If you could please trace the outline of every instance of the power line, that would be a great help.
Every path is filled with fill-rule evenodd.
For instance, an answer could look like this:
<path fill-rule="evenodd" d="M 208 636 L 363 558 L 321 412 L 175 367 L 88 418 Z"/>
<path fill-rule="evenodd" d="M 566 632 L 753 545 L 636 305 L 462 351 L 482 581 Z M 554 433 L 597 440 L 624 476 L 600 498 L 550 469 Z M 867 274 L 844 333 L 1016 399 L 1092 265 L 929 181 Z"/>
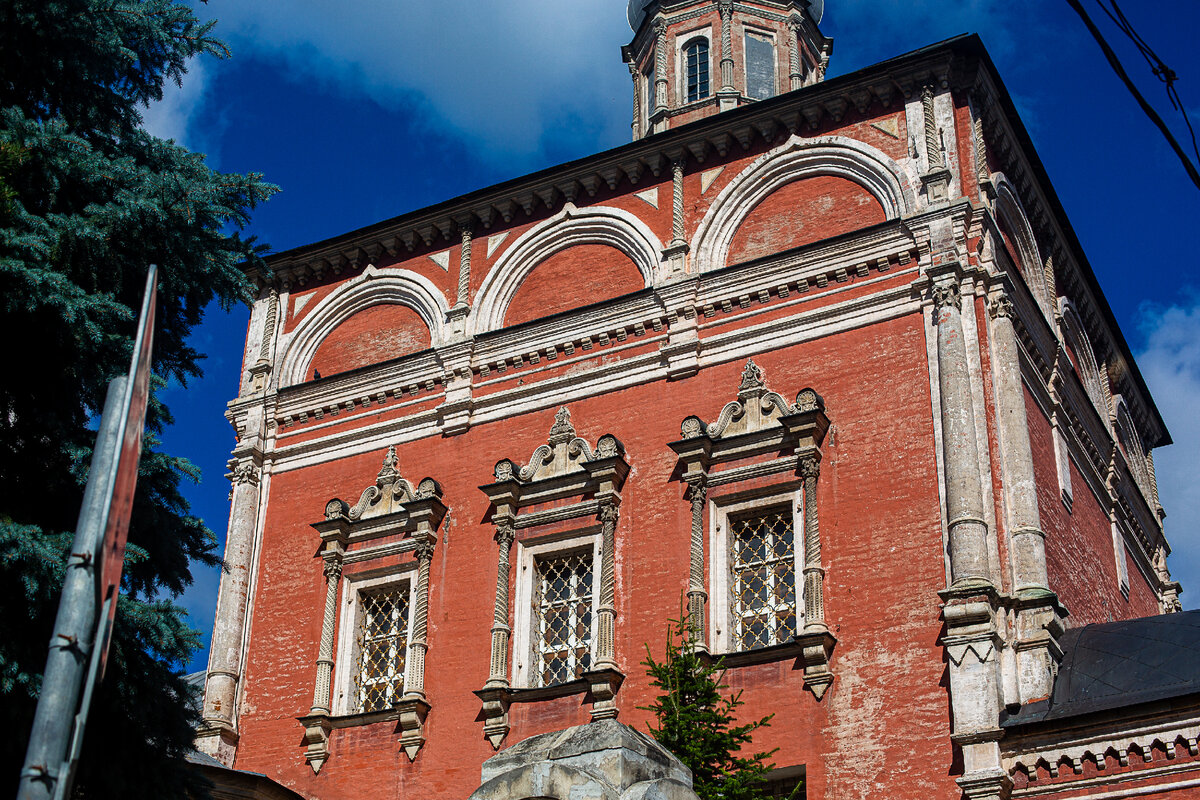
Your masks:
<path fill-rule="evenodd" d="M 1130 78 L 1120 60 L 1086 11 L 1078 0 L 1067 0 L 1068 4 L 1076 11 L 1101 49 L 1113 70 L 1125 85 L 1144 112 L 1160 130 L 1179 158 L 1193 183 L 1200 189 L 1200 173 L 1161 117 L 1144 97 Z M 1185 109 L 1174 86 L 1177 77 L 1142 39 L 1128 22 L 1115 0 L 1111 0 L 1113 7 L 1112 11 L 1100 0 L 1095 1 L 1109 17 L 1134 43 L 1157 77 L 1166 84 L 1168 97 L 1175 108 L 1181 111 L 1192 138 L 1193 150 L 1197 150 L 1195 135 Z"/>

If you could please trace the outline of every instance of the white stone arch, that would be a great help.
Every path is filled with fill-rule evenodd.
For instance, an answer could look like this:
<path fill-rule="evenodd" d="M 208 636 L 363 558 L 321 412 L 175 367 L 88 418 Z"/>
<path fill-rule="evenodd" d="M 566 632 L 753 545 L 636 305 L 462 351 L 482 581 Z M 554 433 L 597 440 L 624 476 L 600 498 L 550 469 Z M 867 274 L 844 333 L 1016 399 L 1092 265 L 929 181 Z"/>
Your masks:
<path fill-rule="evenodd" d="M 1059 303 L 1064 338 L 1076 357 L 1077 371 L 1085 391 L 1102 420 L 1108 425 L 1110 421 L 1107 411 L 1109 407 L 1109 392 L 1103 381 L 1093 348 L 1087 335 L 1081 318 L 1071 301 L 1065 296 L 1060 298 Z"/>
<path fill-rule="evenodd" d="M 610 246 L 630 257 L 640 273 L 647 287 L 654 283 L 661 258 L 662 244 L 648 226 L 634 214 L 618 208 L 597 206 L 580 209 L 568 201 L 560 212 L 536 225 L 514 242 L 497 260 L 486 276 L 476 296 L 471 329 L 474 335 L 502 328 L 509 305 L 524 281 L 536 266 L 549 257 L 572 246 L 584 244 L 598 244 Z"/>
<path fill-rule="evenodd" d="M 759 157 L 738 175 L 718 194 L 697 229 L 691 244 L 694 261 L 701 273 L 725 267 L 731 243 L 741 223 L 760 202 L 780 187 L 801 178 L 825 175 L 848 179 L 870 192 L 881 205 L 888 220 L 912 212 L 916 206 L 916 198 L 902 168 L 882 152 L 862 142 L 842 136 L 826 136 L 808 139 L 793 135 L 784 143 Z"/>
<path fill-rule="evenodd" d="M 1046 280 L 1045 267 L 1032 227 L 1014 186 L 1002 173 L 997 173 L 994 182 L 997 192 L 996 207 L 998 216 L 1011 235 L 1021 261 L 1021 271 L 1026 283 L 1048 320 L 1052 317 L 1053 300 Z"/>
<path fill-rule="evenodd" d="M 1134 480 L 1141 490 L 1148 503 L 1152 508 L 1154 498 L 1146 453 L 1142 441 L 1124 398 L 1120 395 L 1116 395 L 1113 400 L 1113 423 L 1117 439 Z"/>
<path fill-rule="evenodd" d="M 438 347 L 446 341 L 445 318 L 448 307 L 445 297 L 430 280 L 414 272 L 400 269 L 378 269 L 369 265 L 361 275 L 341 285 L 319 302 L 288 337 L 279 375 L 279 386 L 285 387 L 306 381 L 308 367 L 319 346 L 334 329 L 355 313 L 376 305 L 397 304 L 414 310 L 430 330 L 431 346 Z"/>

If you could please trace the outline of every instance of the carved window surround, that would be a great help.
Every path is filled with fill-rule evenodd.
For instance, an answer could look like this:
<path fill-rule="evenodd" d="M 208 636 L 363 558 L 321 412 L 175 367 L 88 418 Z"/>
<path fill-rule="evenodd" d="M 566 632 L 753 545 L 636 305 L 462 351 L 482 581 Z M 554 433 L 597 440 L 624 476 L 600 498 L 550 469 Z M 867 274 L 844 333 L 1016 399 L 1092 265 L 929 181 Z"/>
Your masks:
<path fill-rule="evenodd" d="M 803 525 L 795 528 L 795 548 L 803 553 L 803 592 L 797 575 L 797 612 L 802 599 L 804 611 L 795 641 L 724 657 L 728 666 L 798 655 L 804 664 L 804 685 L 819 701 L 834 678 L 828 666 L 836 640 L 825 623 L 820 539 L 817 509 L 817 487 L 822 443 L 829 426 L 821 397 L 812 389 L 801 389 L 793 405 L 765 386 L 762 370 L 750 360 L 743 373 L 737 399 L 725 405 L 715 422 L 706 425 L 699 417 L 689 416 L 682 423 L 682 439 L 669 445 L 679 455 L 678 478 L 685 484 L 692 511 L 688 607 L 696 649 L 707 651 L 706 632 L 717 628 L 705 622 L 705 607 L 709 599 L 704 582 L 706 573 L 713 583 L 718 555 L 712 553 L 708 571 L 704 563 L 705 512 L 714 526 L 735 503 L 739 508 L 757 500 L 765 505 L 794 504 L 798 493 L 803 497 L 802 512 Z M 728 601 L 722 600 L 716 607 L 724 610 Z"/>
<path fill-rule="evenodd" d="M 431 708 L 424 691 L 425 654 L 428 648 L 427 638 L 430 565 L 437 540 L 437 532 L 447 511 L 439 484 L 427 476 L 415 487 L 399 474 L 395 447 L 390 445 L 375 483 L 365 489 L 354 506 L 335 498 L 326 504 L 324 520 L 311 526 L 320 534 L 321 544 L 318 554 L 324 563 L 327 589 L 312 710 L 299 720 L 305 727 L 306 759 L 316 773 L 329 757 L 329 736 L 331 729 L 397 719 L 401 745 L 411 762 L 425 742 L 425 721 Z M 408 585 L 414 607 L 409 630 L 403 694 L 390 711 L 335 716 L 334 710 L 347 711 L 345 704 L 330 702 L 335 658 L 334 634 L 340 585 L 345 581 L 348 591 L 358 591 L 351 579 L 342 578 L 343 565 L 372 562 L 384 557 L 402 556 L 413 552 L 415 563 L 405 564 Z M 345 646 L 335 655 L 342 660 L 351 657 Z M 399 577 L 405 569 L 388 571 Z M 344 664 L 339 674 L 350 674 Z M 377 540 L 386 537 L 390 540 L 382 545 Z"/>
<path fill-rule="evenodd" d="M 509 731 L 508 708 L 512 702 L 530 702 L 577 692 L 591 692 L 592 720 L 617 717 L 615 697 L 624 677 L 614 658 L 614 545 L 621 489 L 630 469 L 621 443 L 609 433 L 600 437 L 594 449 L 576 434 L 566 407 L 559 409 L 547 443 L 538 447 L 523 467 L 506 458 L 495 465 L 496 482 L 480 487 L 492 503 L 491 515 L 499 551 L 489 680 L 476 694 L 484 702 L 484 734 L 497 750 Z M 513 609 L 510 600 L 511 549 L 519 531 L 530 531 L 546 525 L 590 518 L 599 521 L 599 563 L 593 579 L 597 613 L 591 668 L 577 681 L 534 689 L 514 688 L 508 648 L 513 631 Z M 537 537 L 537 533 L 524 533 L 521 541 Z"/>

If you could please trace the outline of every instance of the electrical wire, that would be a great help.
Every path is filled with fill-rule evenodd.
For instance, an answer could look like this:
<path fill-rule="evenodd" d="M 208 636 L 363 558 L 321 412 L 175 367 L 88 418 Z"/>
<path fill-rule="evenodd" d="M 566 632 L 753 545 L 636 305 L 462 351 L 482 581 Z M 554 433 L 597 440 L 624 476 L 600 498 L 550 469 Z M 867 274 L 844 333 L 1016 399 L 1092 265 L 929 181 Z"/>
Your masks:
<path fill-rule="evenodd" d="M 1143 96 L 1128 75 L 1120 60 L 1086 11 L 1078 0 L 1066 0 L 1072 9 L 1078 14 L 1101 49 L 1113 70 L 1133 96 L 1143 111 L 1160 130 L 1182 163 L 1193 183 L 1200 189 L 1200 173 L 1161 117 Z M 1111 0 L 1113 7 L 1112 11 L 1100 0 L 1094 0 L 1105 13 L 1135 44 L 1154 72 L 1167 86 L 1168 97 L 1175 108 L 1181 111 L 1192 137 L 1193 149 L 1196 150 L 1196 138 L 1186 111 L 1174 87 L 1177 76 L 1157 56 L 1128 22 L 1115 0 Z M 1200 160 L 1200 151 L 1196 152 Z"/>
<path fill-rule="evenodd" d="M 1194 153 L 1200 162 L 1200 148 L 1197 144 L 1197 138 L 1188 114 L 1175 86 L 1178 76 L 1158 55 L 1140 35 L 1129 21 L 1116 0 L 1111 0 L 1112 7 L 1111 11 L 1102 0 L 1095 1 L 1113 22 L 1134 44 L 1146 61 L 1152 72 L 1164 85 L 1169 100 L 1173 108 L 1179 111 L 1188 130 Z"/>

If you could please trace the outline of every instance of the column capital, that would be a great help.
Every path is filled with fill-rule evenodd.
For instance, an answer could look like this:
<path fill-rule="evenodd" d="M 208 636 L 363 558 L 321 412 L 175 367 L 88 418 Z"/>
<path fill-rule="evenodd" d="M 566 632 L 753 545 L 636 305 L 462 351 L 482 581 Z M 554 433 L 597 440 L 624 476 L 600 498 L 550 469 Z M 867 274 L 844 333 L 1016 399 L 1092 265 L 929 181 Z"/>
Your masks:
<path fill-rule="evenodd" d="M 1015 310 L 1012 302 L 1008 295 L 1001 290 L 992 294 L 989 298 L 988 307 L 989 314 L 993 319 L 1004 318 L 1011 319 L 1014 315 Z"/>

